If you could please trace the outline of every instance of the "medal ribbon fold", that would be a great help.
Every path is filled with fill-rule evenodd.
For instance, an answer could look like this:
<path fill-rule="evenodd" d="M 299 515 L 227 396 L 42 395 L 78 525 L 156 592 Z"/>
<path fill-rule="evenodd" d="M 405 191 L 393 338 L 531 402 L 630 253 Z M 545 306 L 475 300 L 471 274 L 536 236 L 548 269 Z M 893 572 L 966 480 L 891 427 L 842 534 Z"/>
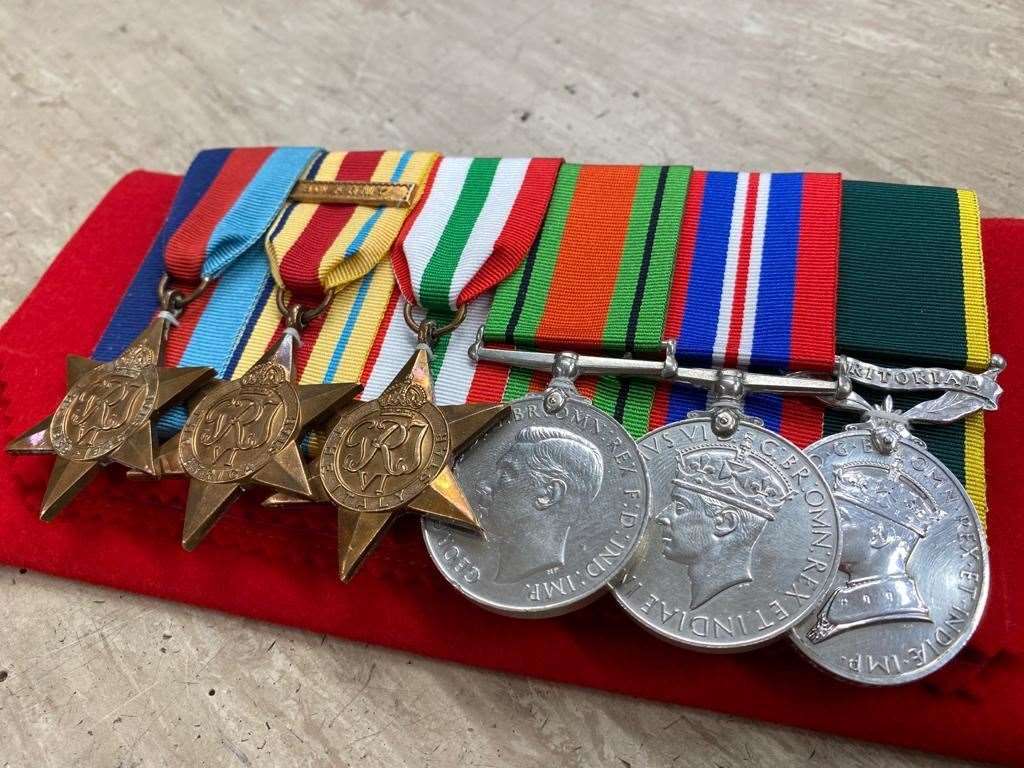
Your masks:
<path fill-rule="evenodd" d="M 366 275 L 387 255 L 410 209 L 401 207 L 328 203 L 289 202 L 279 213 L 266 238 L 266 249 L 275 281 L 295 296 L 307 301 L 320 298 L 326 291 L 337 289 Z M 335 151 L 322 153 L 312 163 L 303 178 L 310 181 L 364 181 L 414 184 L 413 205 L 422 193 L 423 186 L 438 157 L 435 152 L 389 151 Z"/>
<path fill-rule="evenodd" d="M 215 271 L 207 262 L 207 252 L 215 259 L 219 276 L 180 318 L 180 325 L 172 329 L 166 346 L 167 365 L 209 365 L 223 379 L 238 378 L 265 352 L 284 326 L 273 297 L 274 282 L 264 246 L 264 235 L 297 179 L 316 154 L 314 149 L 300 166 L 298 153 L 275 150 L 223 149 L 200 152 L 186 173 L 166 221 L 119 306 L 95 352 L 104 359 L 113 359 L 159 309 L 155 288 L 165 268 L 165 255 L 174 242 L 177 276 Z M 301 384 L 357 380 L 388 302 L 394 282 L 389 264 L 385 263 L 340 289 L 327 310 L 307 328 L 296 362 Z M 186 413 L 180 407 L 163 414 L 157 430 L 164 439 L 182 427 Z M 293 160 L 294 177 L 285 183 L 279 173 L 265 172 L 275 157 Z M 238 171 L 242 161 L 230 162 L 237 153 L 242 153 L 248 175 Z M 240 242 L 251 244 L 239 253 Z M 228 232 L 231 236 L 219 237 L 217 232 Z M 262 166 L 253 160 L 262 155 Z"/>
<path fill-rule="evenodd" d="M 504 279 L 517 267 L 533 244 L 545 214 L 562 160 L 558 158 L 523 158 L 445 157 L 438 162 L 431 173 L 420 203 L 406 221 L 391 252 L 396 279 L 406 300 L 427 310 L 443 314 L 469 302 Z"/>
<path fill-rule="evenodd" d="M 169 236 L 165 248 L 167 271 L 173 277 L 186 282 L 218 276 L 259 240 L 297 180 L 318 150 L 314 147 L 258 147 L 208 150 L 200 153 L 193 162 L 194 190 L 203 189 L 202 196 Z"/>

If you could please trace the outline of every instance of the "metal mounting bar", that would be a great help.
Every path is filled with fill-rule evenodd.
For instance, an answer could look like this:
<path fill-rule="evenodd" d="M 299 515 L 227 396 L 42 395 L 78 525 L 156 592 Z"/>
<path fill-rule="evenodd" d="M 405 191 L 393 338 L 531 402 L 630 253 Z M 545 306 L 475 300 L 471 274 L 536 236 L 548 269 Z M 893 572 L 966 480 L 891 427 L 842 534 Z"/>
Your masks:
<path fill-rule="evenodd" d="M 741 378 L 743 391 L 828 397 L 835 397 L 841 394 L 840 382 L 797 375 L 788 376 L 735 371 L 710 368 L 681 367 L 676 363 L 673 342 L 665 342 L 665 358 L 660 361 L 629 358 L 609 358 L 592 355 L 573 355 L 575 375 L 611 376 L 656 379 L 683 383 L 710 390 L 718 387 L 724 373 Z M 470 358 L 531 370 L 552 371 L 560 353 L 492 348 L 484 346 L 481 327 L 469 352 Z"/>

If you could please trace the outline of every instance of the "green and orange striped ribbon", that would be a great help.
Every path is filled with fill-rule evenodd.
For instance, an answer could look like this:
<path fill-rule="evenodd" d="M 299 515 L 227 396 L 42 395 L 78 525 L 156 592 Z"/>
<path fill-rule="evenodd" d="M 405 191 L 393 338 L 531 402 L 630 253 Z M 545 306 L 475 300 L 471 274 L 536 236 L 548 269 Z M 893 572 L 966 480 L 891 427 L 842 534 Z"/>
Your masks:
<path fill-rule="evenodd" d="M 663 339 L 664 320 L 690 171 L 689 166 L 565 165 L 560 170 L 543 229 L 533 248 L 516 272 L 498 288 L 485 329 L 485 339 L 526 347 L 657 355 Z"/>
<path fill-rule="evenodd" d="M 683 211 L 691 171 L 690 166 L 562 165 L 542 231 L 524 262 L 497 290 L 484 329 L 485 340 L 528 348 L 565 349 L 655 357 L 661 354 L 665 318 Z M 653 382 L 609 377 L 578 382 L 580 391 L 638 436 L 646 432 L 655 390 Z M 502 399 L 510 400 L 541 388 L 541 376 L 513 369 L 505 385 Z"/>

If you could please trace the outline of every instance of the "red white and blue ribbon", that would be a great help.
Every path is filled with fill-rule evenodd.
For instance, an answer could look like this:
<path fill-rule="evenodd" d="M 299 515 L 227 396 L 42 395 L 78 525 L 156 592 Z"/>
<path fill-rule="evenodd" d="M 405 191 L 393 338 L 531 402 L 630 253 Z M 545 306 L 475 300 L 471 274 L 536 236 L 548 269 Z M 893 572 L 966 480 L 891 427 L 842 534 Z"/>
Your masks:
<path fill-rule="evenodd" d="M 839 174 L 805 173 L 751 173 L 694 171 L 690 181 L 666 322 L 665 337 L 674 338 L 679 362 L 690 365 L 763 369 L 773 371 L 831 371 L 834 364 L 841 188 Z M 767 426 L 802 441 L 802 431 L 820 432 L 820 411 L 796 399 L 754 394 L 746 399 L 746 412 L 765 420 Z M 687 412 L 705 407 L 706 393 L 684 387 L 665 388 L 656 396 L 654 420 L 674 421 L 685 417 Z"/>

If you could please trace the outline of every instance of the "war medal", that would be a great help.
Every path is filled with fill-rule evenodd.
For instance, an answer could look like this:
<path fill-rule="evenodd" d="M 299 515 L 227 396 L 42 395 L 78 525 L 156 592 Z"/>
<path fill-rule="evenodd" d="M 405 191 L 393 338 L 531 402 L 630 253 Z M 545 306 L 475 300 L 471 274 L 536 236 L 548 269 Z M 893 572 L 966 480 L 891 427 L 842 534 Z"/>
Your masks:
<path fill-rule="evenodd" d="M 547 617 L 575 609 L 600 596 L 637 548 L 650 492 L 636 443 L 615 416 L 629 424 L 646 423 L 653 384 L 634 388 L 615 378 L 576 383 L 579 374 L 591 373 L 585 358 L 573 352 L 555 354 L 527 350 L 534 347 L 659 355 L 664 314 L 689 171 L 685 166 L 597 166 L 563 165 L 539 239 L 519 269 L 498 288 L 480 340 L 471 350 L 477 364 L 473 386 L 509 401 L 509 414 L 456 463 L 455 474 L 480 518 L 483 535 L 424 520 L 424 536 L 433 561 L 456 589 L 485 608 L 518 617 Z M 505 371 L 499 365 L 550 372 L 552 377 L 545 390 L 524 370 Z M 505 350 L 482 344 L 483 340 L 520 347 Z M 602 408 L 580 393 L 588 393 Z"/>
<path fill-rule="evenodd" d="M 784 371 L 812 369 L 826 374 L 833 366 L 835 286 L 838 242 L 839 180 L 838 175 L 695 172 L 691 181 L 666 327 L 677 340 L 676 358 L 714 368 L 677 368 L 671 379 L 712 391 L 706 407 L 692 388 L 676 387 L 664 398 L 665 413 L 683 418 L 654 430 L 638 441 L 651 487 L 651 503 L 642 548 L 615 586 L 616 598 L 629 615 L 658 636 L 685 647 L 709 651 L 742 651 L 761 645 L 786 633 L 819 602 L 838 565 L 839 533 L 835 506 L 825 480 L 800 448 L 780 433 L 792 430 L 780 399 L 763 393 L 810 395 L 836 390 L 833 381 L 746 372 L 751 366 Z M 820 432 L 821 416 L 808 426 Z M 815 301 L 816 312 L 808 312 L 807 301 Z"/>
<path fill-rule="evenodd" d="M 214 370 L 203 367 L 174 368 L 162 366 L 163 351 L 168 329 L 187 302 L 197 294 L 186 295 L 164 289 L 161 296 L 164 308 L 139 336 L 113 361 L 105 363 L 78 356 L 69 356 L 67 367 L 68 392 L 56 411 L 9 444 L 7 450 L 17 454 L 54 454 L 56 459 L 41 506 L 41 519 L 49 521 L 84 487 L 101 467 L 114 464 L 152 474 L 156 472 L 154 457 L 154 418 L 167 407 L 188 397 L 215 376 Z"/>
<path fill-rule="evenodd" d="M 981 619 L 989 586 L 988 548 L 977 509 L 961 482 L 908 429 L 914 423 L 949 424 L 978 410 L 995 410 L 1001 390 L 995 380 L 1005 364 L 997 356 L 984 374 L 936 369 L 883 369 L 852 361 L 859 369 L 890 377 L 896 389 L 923 388 L 898 384 L 926 371 L 935 375 L 930 381 L 957 381 L 957 388 L 901 412 L 895 409 L 890 395 L 879 409 L 855 393 L 836 404 L 860 413 L 863 423 L 817 441 L 807 452 L 829 481 L 839 507 L 843 543 L 840 569 L 822 606 L 793 630 L 792 640 L 811 660 L 834 674 L 862 683 L 884 685 L 908 682 L 929 674 L 948 662 L 967 643 Z"/>

